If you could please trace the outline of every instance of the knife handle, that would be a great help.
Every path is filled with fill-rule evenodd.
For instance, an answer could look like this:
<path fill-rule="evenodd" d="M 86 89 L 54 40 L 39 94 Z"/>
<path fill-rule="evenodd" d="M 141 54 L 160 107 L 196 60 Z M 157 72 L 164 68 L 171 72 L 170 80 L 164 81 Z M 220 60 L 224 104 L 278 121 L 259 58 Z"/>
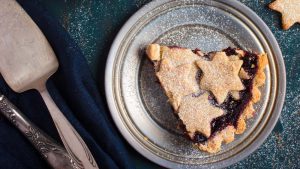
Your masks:
<path fill-rule="evenodd" d="M 22 134 L 26 136 L 26 137 L 39 152 L 53 169 L 75 169 L 74 164 L 70 157 L 64 148 L 58 144 L 51 138 L 38 128 L 23 115 L 20 110 L 9 101 L 4 95 L 0 95 L 0 112 L 15 126 L 20 130 Z"/>

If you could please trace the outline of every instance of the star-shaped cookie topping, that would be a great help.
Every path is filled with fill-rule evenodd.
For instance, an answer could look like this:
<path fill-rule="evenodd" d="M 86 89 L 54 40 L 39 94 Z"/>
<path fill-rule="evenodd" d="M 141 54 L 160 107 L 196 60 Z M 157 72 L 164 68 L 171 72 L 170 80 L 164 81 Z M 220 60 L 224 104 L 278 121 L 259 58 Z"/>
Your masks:
<path fill-rule="evenodd" d="M 213 57 L 212 61 L 208 61 L 203 59 L 197 60 L 197 64 L 202 71 L 203 72 L 203 76 L 200 81 L 200 88 L 202 89 L 211 91 L 219 104 L 223 103 L 227 96 L 229 91 L 240 91 L 244 89 L 244 87 L 238 74 L 240 70 L 243 63 L 243 61 L 241 60 L 229 60 L 228 56 L 226 56 L 225 52 L 217 52 Z"/>
<path fill-rule="evenodd" d="M 276 1 L 270 4 L 269 3 L 269 8 L 282 13 L 282 17 L 283 29 L 286 30 L 290 28 L 291 26 L 297 22 L 300 23 L 300 0 L 276 0 Z"/>
<path fill-rule="evenodd" d="M 193 84 L 194 79 L 191 78 L 190 73 L 191 70 L 193 65 L 191 64 L 184 64 L 177 67 L 171 67 L 169 64 L 169 60 L 164 58 L 161 62 L 160 70 L 156 74 L 159 79 L 161 83 L 163 88 L 164 88 L 166 93 L 169 98 L 170 103 L 172 104 L 174 109 L 177 110 L 180 104 L 181 100 L 182 97 L 188 95 L 197 91 L 198 90 Z"/>
<path fill-rule="evenodd" d="M 224 111 L 221 109 L 212 105 L 209 100 L 208 97 L 209 97 L 208 93 L 205 93 L 198 97 L 194 97 L 190 95 L 183 98 L 180 106 L 178 111 L 178 115 L 185 125 L 188 132 L 193 135 L 196 131 L 200 132 L 201 133 L 208 138 L 211 134 L 211 122 L 213 119 L 223 115 Z"/>

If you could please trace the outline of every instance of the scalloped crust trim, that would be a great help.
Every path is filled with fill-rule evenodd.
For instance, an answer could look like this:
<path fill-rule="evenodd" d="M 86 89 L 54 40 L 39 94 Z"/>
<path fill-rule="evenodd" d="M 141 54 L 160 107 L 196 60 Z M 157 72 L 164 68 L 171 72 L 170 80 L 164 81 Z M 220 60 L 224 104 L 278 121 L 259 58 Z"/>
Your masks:
<path fill-rule="evenodd" d="M 203 151 L 205 151 L 211 153 L 215 153 L 221 150 L 222 141 L 223 142 L 225 142 L 227 144 L 233 141 L 234 139 L 234 134 L 236 130 L 234 127 L 234 126 L 229 125 L 231 126 L 228 126 L 224 129 L 220 131 L 217 132 L 214 137 L 213 137 L 207 141 L 203 144 L 198 144 L 198 148 Z"/>

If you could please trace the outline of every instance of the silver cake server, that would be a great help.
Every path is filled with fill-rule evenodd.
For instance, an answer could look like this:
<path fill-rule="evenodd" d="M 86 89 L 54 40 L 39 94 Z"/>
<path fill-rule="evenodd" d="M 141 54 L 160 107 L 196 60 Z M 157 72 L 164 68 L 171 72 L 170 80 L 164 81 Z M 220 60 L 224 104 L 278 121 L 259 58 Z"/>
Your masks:
<path fill-rule="evenodd" d="M 41 95 L 47 107 L 57 129 L 63 143 L 67 151 L 78 169 L 98 169 L 97 164 L 88 147 L 84 141 L 53 100 L 46 87 L 46 80 L 57 71 L 59 64 L 55 54 L 49 43 L 39 28 L 19 4 L 14 0 L 0 0 L 0 58 L 0 71 L 7 84 L 16 92 L 20 93 L 32 89 L 36 89 Z"/>
<path fill-rule="evenodd" d="M 58 144 L 51 138 L 37 127 L 22 114 L 20 110 L 9 101 L 5 96 L 0 94 L 0 113 L 4 115 L 14 126 L 18 128 L 21 133 L 26 137 L 39 152 L 48 163 L 53 169 L 76 169 L 73 167 L 73 163 L 69 155 L 63 147 Z"/>

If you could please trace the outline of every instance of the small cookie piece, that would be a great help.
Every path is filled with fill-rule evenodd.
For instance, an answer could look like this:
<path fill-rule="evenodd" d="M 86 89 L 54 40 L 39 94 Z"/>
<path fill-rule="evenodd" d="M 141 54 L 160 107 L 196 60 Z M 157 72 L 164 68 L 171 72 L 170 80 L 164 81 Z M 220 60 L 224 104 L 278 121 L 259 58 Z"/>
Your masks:
<path fill-rule="evenodd" d="M 236 100 L 240 100 L 241 98 L 240 92 L 238 91 L 231 91 L 230 93 L 232 97 Z"/>
<path fill-rule="evenodd" d="M 269 8 L 279 12 L 282 13 L 282 21 L 283 29 L 286 30 L 290 28 L 291 26 L 297 22 L 300 23 L 300 0 L 277 0 L 269 4 Z"/>
<path fill-rule="evenodd" d="M 215 52 L 217 53 L 213 56 L 212 61 L 208 61 L 203 59 L 201 59 L 196 62 L 199 67 L 203 72 L 203 76 L 200 81 L 200 88 L 204 90 L 208 90 L 212 92 L 216 98 L 216 99 L 219 104 L 223 103 L 227 96 L 229 91 L 240 91 L 244 89 L 244 86 L 238 74 L 240 70 L 243 63 L 243 61 L 241 60 L 230 60 L 226 54 L 225 52 Z"/>
<path fill-rule="evenodd" d="M 239 73 L 239 77 L 242 79 L 250 79 L 251 78 L 246 71 L 242 68 L 241 69 Z"/>
<path fill-rule="evenodd" d="M 155 61 L 159 61 L 161 58 L 160 49 L 160 45 L 156 44 L 151 44 L 147 46 L 146 52 L 150 60 Z"/>

